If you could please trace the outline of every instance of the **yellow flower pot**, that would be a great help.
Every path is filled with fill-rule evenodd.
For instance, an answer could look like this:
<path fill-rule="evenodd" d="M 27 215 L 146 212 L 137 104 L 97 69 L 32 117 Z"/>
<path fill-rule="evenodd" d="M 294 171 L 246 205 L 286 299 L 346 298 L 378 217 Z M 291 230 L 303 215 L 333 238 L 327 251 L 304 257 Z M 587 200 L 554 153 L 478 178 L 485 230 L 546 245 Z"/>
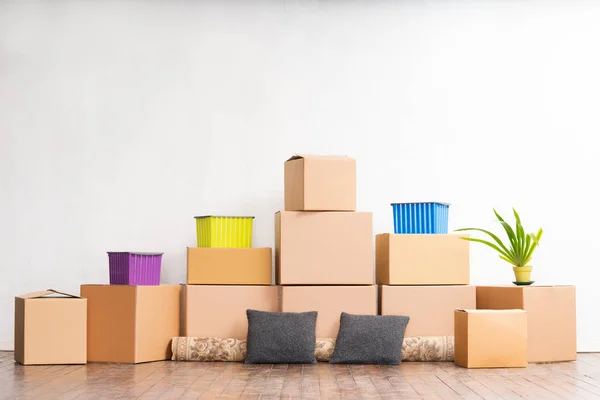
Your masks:
<path fill-rule="evenodd" d="M 515 276 L 516 282 L 531 282 L 531 276 L 532 266 L 527 266 L 523 267 L 513 267 L 513 269 Z"/>

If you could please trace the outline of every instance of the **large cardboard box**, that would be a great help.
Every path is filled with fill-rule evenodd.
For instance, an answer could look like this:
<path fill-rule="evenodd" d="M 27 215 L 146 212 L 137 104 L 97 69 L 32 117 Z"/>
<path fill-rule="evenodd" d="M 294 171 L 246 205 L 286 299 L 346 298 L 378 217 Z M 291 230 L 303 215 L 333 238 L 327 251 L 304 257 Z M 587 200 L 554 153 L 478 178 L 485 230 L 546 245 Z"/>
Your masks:
<path fill-rule="evenodd" d="M 568 361 L 577 360 L 576 315 L 576 290 L 574 286 L 477 286 L 477 309 L 522 309 L 528 312 L 528 362 L 545 362 Z"/>
<path fill-rule="evenodd" d="M 380 315 L 402 315 L 411 317 L 404 336 L 454 336 L 454 312 L 456 308 L 471 309 L 476 307 L 476 286 L 459 285 L 461 286 L 380 286 Z"/>
<path fill-rule="evenodd" d="M 78 297 L 49 289 L 45 291 L 35 292 L 15 297 L 14 354 L 15 361 L 24 365 L 47 364 L 85 364 L 87 359 L 86 337 L 87 321 L 87 300 Z"/>
<path fill-rule="evenodd" d="M 203 284 L 230 285 L 234 284 L 247 285 L 272 285 L 272 248 L 206 248 L 190 247 L 187 251 L 187 284 Z"/>
<path fill-rule="evenodd" d="M 470 279 L 469 242 L 460 238 L 469 235 L 439 234 L 377 234 L 376 239 L 376 261 L 377 283 L 389 285 L 469 285 Z"/>
<path fill-rule="evenodd" d="M 377 315 L 377 286 L 282 286 L 281 291 L 281 312 L 303 312 L 318 311 L 316 330 L 316 338 L 336 338 L 339 330 L 340 318 L 342 312 L 361 315 Z"/>
<path fill-rule="evenodd" d="M 358 285 L 372 285 L 374 281 L 372 223 L 372 212 L 304 212 L 282 211 L 275 214 L 275 251 L 277 284 L 286 285 L 317 285 L 321 284 Z"/>
<path fill-rule="evenodd" d="M 181 287 L 177 285 L 143 286 L 115 285 L 81 285 L 81 296 L 88 299 L 88 361 L 99 362 L 136 363 L 171 359 L 170 342 L 173 337 L 179 336 L 179 328 Z"/>
<path fill-rule="evenodd" d="M 492 368 L 527 367 L 527 313 L 523 310 L 455 310 L 455 364 L 467 368 Z"/>
<path fill-rule="evenodd" d="M 279 311 L 279 286 L 227 286 L 185 285 L 183 291 L 183 336 L 229 338 L 234 338 L 242 340 L 246 340 L 248 328 L 246 310 L 251 309 L 272 312 Z"/>
<path fill-rule="evenodd" d="M 350 157 L 342 156 L 319 156 L 295 155 L 286 161 L 284 167 L 284 187 L 285 211 L 356 211 L 356 161 Z"/>

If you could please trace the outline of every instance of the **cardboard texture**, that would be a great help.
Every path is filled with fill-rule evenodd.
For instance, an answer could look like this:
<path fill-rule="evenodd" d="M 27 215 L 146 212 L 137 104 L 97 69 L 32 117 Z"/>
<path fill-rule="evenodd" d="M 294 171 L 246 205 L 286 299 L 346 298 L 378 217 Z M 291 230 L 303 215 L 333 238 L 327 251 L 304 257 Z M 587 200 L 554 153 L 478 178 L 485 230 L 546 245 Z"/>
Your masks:
<path fill-rule="evenodd" d="M 477 286 L 477 309 L 522 309 L 528 312 L 528 361 L 533 363 L 538 362 L 545 362 L 568 361 L 576 360 L 577 354 L 576 321 L 576 288 L 572 286 Z"/>
<path fill-rule="evenodd" d="M 374 284 L 372 225 L 372 212 L 305 212 L 283 211 L 275 214 L 275 243 L 276 279 L 278 284 L 287 285 L 317 285 L 321 284 L 358 285 L 370 285 Z"/>
<path fill-rule="evenodd" d="M 189 247 L 187 251 L 187 284 L 244 285 L 272 285 L 272 248 L 207 248 Z"/>
<path fill-rule="evenodd" d="M 183 328 L 183 336 L 189 336 L 246 339 L 248 330 L 246 310 L 251 309 L 272 312 L 278 311 L 279 305 L 279 287 L 275 286 L 215 286 L 185 285 L 183 291 L 183 301 L 182 305 L 184 309 Z"/>
<path fill-rule="evenodd" d="M 143 286 L 113 285 L 81 285 L 81 296 L 88 299 L 88 361 L 95 362 L 139 363 L 152 361 L 167 360 L 171 359 L 170 342 L 173 337 L 179 336 L 180 329 L 180 297 L 181 287 L 177 285 Z"/>
<path fill-rule="evenodd" d="M 85 364 L 87 360 L 86 336 L 87 338 L 87 300 L 78 297 L 49 289 L 15 297 L 14 356 L 15 362 L 25 365 L 62 364 Z"/>
<path fill-rule="evenodd" d="M 494 368 L 527 367 L 527 312 L 523 310 L 456 310 L 454 314 L 455 320 L 455 364 L 467 368 Z"/>
<path fill-rule="evenodd" d="M 284 195 L 286 211 L 356 211 L 356 161 L 350 157 L 342 156 L 321 156 L 295 155 L 286 161 L 284 165 Z"/>
<path fill-rule="evenodd" d="M 454 312 L 456 308 L 471 309 L 476 308 L 476 286 L 461 285 L 459 286 L 380 286 L 380 315 L 402 315 L 411 317 L 406 332 L 406 337 L 423 336 L 454 336 Z"/>
<path fill-rule="evenodd" d="M 470 279 L 469 242 L 460 238 L 469 235 L 439 234 L 386 234 L 376 235 L 376 265 L 377 283 L 387 285 L 469 285 Z"/>
<path fill-rule="evenodd" d="M 377 286 L 282 286 L 281 291 L 281 312 L 301 312 L 314 311 L 318 312 L 316 331 L 317 338 L 336 338 L 339 330 L 340 318 L 342 312 L 361 315 L 377 315 Z"/>

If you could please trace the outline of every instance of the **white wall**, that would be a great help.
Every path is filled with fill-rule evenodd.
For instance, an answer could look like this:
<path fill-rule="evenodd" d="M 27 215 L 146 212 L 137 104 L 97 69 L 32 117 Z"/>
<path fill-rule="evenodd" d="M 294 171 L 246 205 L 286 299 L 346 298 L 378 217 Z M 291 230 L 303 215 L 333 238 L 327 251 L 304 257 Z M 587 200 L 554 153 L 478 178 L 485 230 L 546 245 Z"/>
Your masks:
<path fill-rule="evenodd" d="M 186 246 L 195 244 L 194 215 L 211 213 L 256 214 L 255 246 L 273 246 L 272 214 L 283 206 L 283 161 L 294 152 L 349 154 L 358 159 L 358 208 L 374 212 L 375 232 L 392 231 L 390 201 L 413 199 L 440 199 L 452 202 L 450 228 L 472 225 L 493 227 L 492 206 L 507 214 L 513 205 L 519 210 L 529 231 L 541 225 L 547 233 L 533 263 L 536 283 L 578 285 L 578 350 L 600 351 L 598 229 L 598 145 L 600 94 L 600 3 L 579 1 L 505 1 L 277 2 L 114 2 L 48 1 L 30 5 L 0 4 L 0 348 L 12 349 L 13 295 L 50 287 L 78 293 L 79 284 L 108 282 L 106 249 L 164 250 L 164 282 L 184 282 Z M 472 283 L 511 283 L 513 271 L 483 247 L 472 247 Z"/>

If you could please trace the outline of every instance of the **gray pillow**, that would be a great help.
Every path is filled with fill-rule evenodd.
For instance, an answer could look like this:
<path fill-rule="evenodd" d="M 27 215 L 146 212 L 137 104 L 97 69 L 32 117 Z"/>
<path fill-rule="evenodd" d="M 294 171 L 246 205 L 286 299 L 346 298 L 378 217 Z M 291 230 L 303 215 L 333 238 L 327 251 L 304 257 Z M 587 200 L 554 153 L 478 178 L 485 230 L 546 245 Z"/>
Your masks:
<path fill-rule="evenodd" d="M 317 311 L 299 313 L 283 312 L 268 312 L 253 310 L 247 310 L 248 326 L 246 364 L 258 364 L 262 363 L 271 364 L 311 364 L 316 363 L 315 355 Z"/>
<path fill-rule="evenodd" d="M 370 364 L 399 365 L 402 359 L 402 346 L 406 328 L 410 318 L 406 316 L 392 316 L 354 315 L 343 312 L 340 318 L 340 327 L 330 364 Z"/>

